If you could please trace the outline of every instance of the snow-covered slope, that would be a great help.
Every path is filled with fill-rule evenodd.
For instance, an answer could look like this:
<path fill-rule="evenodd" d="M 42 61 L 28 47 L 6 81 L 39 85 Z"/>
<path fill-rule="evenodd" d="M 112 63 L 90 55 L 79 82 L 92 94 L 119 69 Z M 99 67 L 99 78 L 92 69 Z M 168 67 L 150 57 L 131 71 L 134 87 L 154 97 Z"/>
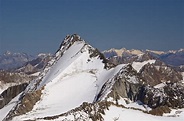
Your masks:
<path fill-rule="evenodd" d="M 137 101 L 141 97 L 147 96 L 146 88 L 140 80 L 140 75 L 137 74 L 141 68 L 147 64 L 155 63 L 155 60 L 150 60 L 143 62 L 135 62 L 132 64 L 123 64 L 116 66 L 108 61 L 99 51 L 88 44 L 77 35 L 75 35 L 68 36 L 64 39 L 55 55 L 48 63 L 38 77 L 38 78 L 30 82 L 26 89 L 14 98 L 10 103 L 0 110 L 1 114 L 0 119 L 17 121 L 28 120 L 56 120 L 60 121 L 69 120 L 76 120 L 76 117 L 79 121 L 84 120 L 108 120 L 133 120 L 134 118 L 130 117 L 131 113 L 137 116 L 143 117 L 144 120 L 153 119 L 153 121 L 169 120 L 172 119 L 167 117 L 165 119 L 161 117 L 157 118 L 148 114 L 144 114 L 143 111 L 150 113 L 151 108 L 148 107 L 149 103 L 142 104 Z M 184 117 L 174 118 L 173 119 L 179 120 Z M 150 96 L 144 99 L 150 100 Z M 144 92 L 140 96 L 139 92 Z M 166 111 L 170 109 L 166 107 Z M 149 87 L 150 91 L 153 88 Z M 132 110 L 134 109 L 139 111 Z M 150 118 L 146 117 L 150 116 Z"/>
<path fill-rule="evenodd" d="M 170 115 L 170 117 L 156 116 L 151 115 L 143 113 L 137 110 L 127 109 L 123 109 L 119 107 L 114 106 L 110 106 L 109 110 L 107 110 L 105 111 L 105 115 L 103 117 L 105 121 L 183 121 L 184 117 L 184 113 L 180 114 L 180 117 L 178 117 L 174 115 Z M 182 109 L 181 111 L 183 111 Z"/>
<path fill-rule="evenodd" d="M 81 105 L 84 102 L 93 102 L 99 90 L 104 83 L 104 82 L 110 78 L 118 71 L 121 66 L 119 66 L 114 69 L 112 69 L 108 70 L 104 69 L 104 65 L 102 62 L 102 60 L 98 59 L 99 57 L 90 58 L 89 45 L 87 45 L 82 41 L 78 41 L 73 44 L 53 66 L 43 79 L 38 87 L 38 89 L 45 85 L 44 90 L 42 90 L 42 93 L 41 100 L 37 102 L 32 111 L 27 114 L 26 116 L 28 115 L 33 118 L 36 114 L 37 119 L 39 117 L 50 116 L 63 113 Z M 88 60 L 89 58 L 92 60 Z"/>
<path fill-rule="evenodd" d="M 17 102 L 19 97 L 21 94 L 19 94 L 19 95 L 12 99 L 4 108 L 0 109 L 0 115 L 1 113 L 0 117 L 0 121 L 2 121 L 13 107 Z"/>
<path fill-rule="evenodd" d="M 142 67 L 148 63 L 153 64 L 151 63 L 155 63 L 156 60 L 147 60 L 149 61 L 139 62 L 134 62 L 133 61 L 132 66 L 138 73 Z"/>
<path fill-rule="evenodd" d="M 118 107 L 114 105 L 111 105 L 109 108 L 104 111 L 104 113 L 101 118 L 103 118 L 104 121 L 139 121 L 183 121 L 184 117 L 184 109 L 176 110 L 178 111 L 174 110 L 171 113 L 164 116 L 155 116 L 148 114 L 142 112 L 138 110 L 122 108 L 123 107 Z M 80 111 L 76 113 L 71 113 L 68 115 L 64 115 L 56 117 L 45 119 L 39 119 L 36 121 L 49 121 L 47 120 L 56 121 L 76 121 L 76 120 L 80 121 L 84 120 L 85 121 L 95 121 L 95 119 L 91 119 L 89 115 L 87 115 L 85 111 Z"/>
<path fill-rule="evenodd" d="M 108 67 L 106 60 L 100 54 L 96 49 L 92 47 L 84 41 L 80 39 L 80 37 L 76 35 L 71 35 L 73 36 L 67 37 L 61 45 L 55 56 L 48 64 L 44 70 L 37 79 L 31 82 L 28 86 L 23 95 L 25 95 L 34 91 L 42 89 L 42 94 L 39 101 L 34 105 L 32 110 L 24 115 L 20 116 L 20 120 L 28 119 L 25 117 L 28 117 L 32 119 L 41 117 L 57 115 L 68 111 L 79 106 L 84 102 L 92 103 L 94 101 L 102 86 L 106 81 L 114 76 L 120 69 L 124 65 L 120 65 L 114 68 Z"/>

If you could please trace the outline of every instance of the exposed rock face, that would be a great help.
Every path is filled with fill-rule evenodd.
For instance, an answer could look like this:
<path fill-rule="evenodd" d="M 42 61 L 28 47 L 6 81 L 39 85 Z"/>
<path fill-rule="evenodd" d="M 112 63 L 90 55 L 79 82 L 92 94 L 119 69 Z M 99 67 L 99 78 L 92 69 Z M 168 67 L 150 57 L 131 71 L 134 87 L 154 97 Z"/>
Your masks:
<path fill-rule="evenodd" d="M 26 67 L 25 65 L 21 70 L 18 71 L 24 72 L 28 74 L 34 73 L 35 71 L 34 70 L 34 66 L 29 63 L 27 65 L 26 63 Z"/>
<path fill-rule="evenodd" d="M 23 91 L 24 91 L 28 84 L 26 83 L 22 83 L 24 84 L 17 85 L 10 87 L 6 90 L 3 92 L 2 93 L 1 95 L 0 93 L 0 110 L 2 108 L 7 104 L 15 97 L 20 93 Z"/>
<path fill-rule="evenodd" d="M 119 97 L 124 98 L 128 98 L 133 101 L 136 101 L 137 99 L 138 92 L 140 87 L 140 84 L 133 84 L 129 82 L 125 82 L 127 81 L 123 79 L 121 80 L 116 81 L 112 88 L 112 90 L 108 95 L 108 97 L 112 97 L 113 99 L 117 101 L 118 104 L 118 100 L 121 98 Z"/>
<path fill-rule="evenodd" d="M 141 69 L 139 74 L 140 76 L 146 84 L 149 84 L 150 86 L 154 86 L 163 82 L 177 82 L 181 81 L 183 77 L 182 77 L 181 73 L 180 73 L 176 71 L 170 67 L 166 66 L 158 66 L 154 64 L 149 64 L 149 63 L 147 64 Z"/>
<path fill-rule="evenodd" d="M 121 69 L 119 73 L 116 75 L 115 76 L 112 80 L 108 80 L 103 86 L 100 92 L 97 97 L 97 101 L 105 99 L 106 100 L 110 97 L 111 97 L 118 103 L 117 101 L 121 98 L 128 98 L 133 101 L 136 101 L 139 90 L 141 86 L 141 81 L 140 83 L 139 78 L 136 71 L 133 69 L 131 65 L 127 65 L 125 68 Z M 110 89 L 110 93 L 109 91 Z"/>
<path fill-rule="evenodd" d="M 99 59 L 101 59 L 104 64 L 105 64 L 104 68 L 107 69 L 108 69 L 112 68 L 116 66 L 117 65 L 113 63 L 107 59 L 105 57 L 102 53 L 99 53 L 101 52 L 97 49 L 93 50 L 95 49 L 90 49 L 90 54 L 91 52 L 90 57 L 90 58 L 95 57 L 97 57 L 98 55 Z"/>
<path fill-rule="evenodd" d="M 109 99 L 107 98 L 111 97 L 118 103 L 119 98 L 128 98 L 133 101 L 137 101 L 139 100 L 145 104 L 152 108 L 157 108 L 161 106 L 166 106 L 174 108 L 182 108 L 184 105 L 184 94 L 183 96 L 184 90 L 184 86 L 181 82 L 180 84 L 181 79 L 182 79 L 180 74 L 169 67 L 162 67 L 158 70 L 155 66 L 151 64 L 146 64 L 148 65 L 145 65 L 140 73 L 138 73 L 133 69 L 131 65 L 128 65 L 124 70 L 119 72 L 113 79 L 104 84 L 101 91 L 98 96 L 98 100 L 105 99 Z M 158 88 L 152 87 L 158 84 L 159 84 L 162 83 L 166 85 L 164 87 Z M 103 97 L 105 93 L 107 93 L 109 89 L 111 90 L 105 98 L 101 98 Z M 174 79 L 172 80 L 169 79 Z M 130 80 L 135 80 L 133 81 Z M 172 98 L 175 97 L 174 99 Z"/>
<path fill-rule="evenodd" d="M 178 108 L 184 108 L 184 85 L 183 83 L 179 83 L 179 82 L 177 83 L 169 83 L 168 86 L 164 87 L 164 90 L 167 95 L 168 95 L 168 99 L 167 104 L 169 107 Z"/>
<path fill-rule="evenodd" d="M 42 118 L 41 119 L 49 120 L 53 120 L 58 118 L 61 117 L 68 117 L 69 115 L 70 119 L 70 120 L 75 121 L 104 121 L 103 117 L 101 116 L 104 115 L 105 115 L 105 110 L 109 110 L 108 109 L 111 105 L 115 105 L 120 107 L 124 107 L 121 105 L 117 105 L 111 102 L 106 101 L 102 101 L 102 102 L 93 103 L 89 103 L 85 102 L 78 107 L 72 110 L 62 114 L 54 116 L 50 116 Z M 64 119 L 60 121 L 67 121 L 67 118 L 62 118 Z"/>
<path fill-rule="evenodd" d="M 160 88 L 156 88 L 145 86 L 142 87 L 139 93 L 139 100 L 140 100 L 145 104 L 152 108 L 156 108 L 160 106 L 166 106 L 174 108 L 183 108 L 184 106 L 184 84 L 180 83 L 170 83 L 165 86 L 166 87 Z"/>
<path fill-rule="evenodd" d="M 142 101 L 142 102 L 152 108 L 154 108 L 165 105 L 166 103 L 167 98 L 165 94 L 163 89 L 158 89 L 151 87 L 146 86 L 142 86 L 140 91 L 139 92 L 138 100 Z"/>
<path fill-rule="evenodd" d="M 133 69 L 131 65 L 128 65 L 125 71 L 120 72 L 121 76 L 119 75 L 115 78 L 115 82 L 113 86 L 112 85 L 112 90 L 108 96 L 113 97 L 113 99 L 117 99 L 118 97 L 119 96 L 123 98 L 130 98 L 130 100 L 135 101 L 137 100 L 137 92 L 138 92 L 141 85 L 137 76 L 137 74 L 135 70 Z M 134 81 L 136 82 L 132 82 L 128 80 L 131 78 L 132 78 L 136 79 Z M 123 75 L 125 76 L 122 76 Z"/>
<path fill-rule="evenodd" d="M 29 76 L 23 73 L 17 73 L 2 71 L 0 71 L 0 96 L 2 92 L 3 94 L 3 91 L 8 90 L 6 89 L 13 90 L 17 90 L 18 93 L 17 94 L 21 92 L 19 91 L 18 91 L 21 86 L 22 88 L 21 84 L 26 83 L 28 83 L 31 79 L 32 81 L 32 77 Z M 14 95 L 4 94 L 9 92 L 7 91 L 2 95 L 5 95 L 10 96 L 10 99 L 16 95 Z M 17 85 L 18 87 L 15 86 Z M 12 87 L 12 88 L 8 88 L 11 87 Z M 18 89 L 15 89 L 16 88 Z"/>
<path fill-rule="evenodd" d="M 117 65 L 120 64 L 125 64 L 130 63 L 134 61 L 139 57 L 135 56 L 127 57 L 122 56 L 124 57 L 116 56 L 114 57 L 110 57 L 109 60 L 113 63 Z"/>
<path fill-rule="evenodd" d="M 20 101 L 16 107 L 14 107 L 14 109 L 10 111 L 8 115 L 4 120 L 10 120 L 13 118 L 11 117 L 22 115 L 20 114 L 24 114 L 32 110 L 34 105 L 35 105 L 38 100 L 39 102 L 42 92 L 41 94 L 41 90 L 44 88 L 31 92 L 27 93 L 23 93 L 20 97 Z"/>
<path fill-rule="evenodd" d="M 149 114 L 160 116 L 162 116 L 164 112 L 165 113 L 170 113 L 171 111 L 171 109 L 167 106 L 160 106 L 156 108 L 155 108 L 150 111 L 149 110 Z"/>
<path fill-rule="evenodd" d="M 37 58 L 27 62 L 25 65 L 25 66 L 22 67 L 17 69 L 16 72 L 23 72 L 27 74 L 31 74 L 41 71 L 52 58 L 52 55 L 50 54 L 39 54 Z"/>
<path fill-rule="evenodd" d="M 118 105 L 118 100 L 122 99 L 123 98 L 127 98 L 133 101 L 137 101 L 139 100 L 153 109 L 152 111 L 148 112 L 149 113 L 155 115 L 162 115 L 163 113 L 167 113 L 171 110 L 167 107 L 178 108 L 183 108 L 184 106 L 184 84 L 180 83 L 181 79 L 181 74 L 166 66 L 162 67 L 162 65 L 159 70 L 153 65 L 152 64 L 148 64 L 144 66 L 140 73 L 138 73 L 133 69 L 131 65 L 128 65 L 124 70 L 119 72 L 115 77 L 114 79 L 109 81 L 103 86 L 101 91 L 98 96 L 98 100 L 102 100 L 103 99 L 108 100 L 109 97 L 114 100 Z M 163 80 L 165 86 L 158 88 L 152 87 L 163 82 L 160 80 Z M 108 93 L 109 94 L 105 96 L 103 95 L 107 93 L 109 89 L 112 90 Z M 153 79 L 153 84 L 150 80 L 150 78 Z M 132 77 L 134 81 L 130 81 L 131 79 Z M 173 78 L 172 82 L 168 79 L 172 79 Z M 147 80 L 146 84 L 145 80 Z M 104 96 L 105 98 L 101 98 Z M 153 75 L 156 74 L 158 75 Z M 157 82 L 158 79 L 159 81 Z"/>
<path fill-rule="evenodd" d="M 29 82 L 31 79 L 31 77 L 23 73 L 17 73 L 2 71 L 0 71 L 0 82 L 4 84 L 9 83 L 14 83 L 18 84 L 26 82 Z"/>

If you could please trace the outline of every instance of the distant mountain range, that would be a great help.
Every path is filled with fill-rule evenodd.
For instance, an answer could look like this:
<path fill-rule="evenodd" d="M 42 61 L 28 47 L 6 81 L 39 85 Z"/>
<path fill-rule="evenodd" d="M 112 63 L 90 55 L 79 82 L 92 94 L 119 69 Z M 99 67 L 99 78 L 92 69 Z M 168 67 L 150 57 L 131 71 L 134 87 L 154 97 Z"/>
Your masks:
<path fill-rule="evenodd" d="M 0 70 L 2 70 L 14 72 L 24 72 L 28 74 L 32 74 L 32 73 L 40 71 L 40 69 L 44 69 L 43 68 L 46 64 L 52 57 L 52 54 L 46 53 L 41 53 L 37 55 L 31 55 L 24 53 L 13 53 L 9 51 L 6 52 L 2 55 L 0 55 Z"/>
<path fill-rule="evenodd" d="M 184 61 L 184 49 L 176 50 L 172 50 L 164 52 L 164 51 L 144 50 L 134 50 L 136 49 L 129 50 L 125 49 L 127 48 L 124 48 L 120 49 L 114 49 L 106 50 L 102 52 L 106 58 L 110 59 L 113 62 L 117 64 L 129 63 L 135 61 L 140 61 L 140 59 L 142 56 L 144 61 L 147 55 L 147 59 L 156 58 L 171 66 L 176 67 L 180 67 L 183 71 Z M 0 70 L 14 70 L 19 69 L 19 71 L 23 71 L 27 73 L 33 73 L 38 71 L 43 68 L 46 64 L 52 57 L 53 56 L 52 54 L 42 53 L 33 56 L 25 53 L 13 53 L 9 51 L 8 51 L 1 55 L 0 56 Z"/>
<path fill-rule="evenodd" d="M 25 65 L 15 70 L 19 73 L 25 73 L 29 74 L 28 78 L 32 77 L 33 73 L 40 72 L 32 81 L 24 81 L 16 85 L 8 87 L 0 95 L 0 120 L 7 121 L 24 121 L 28 120 L 41 121 L 51 120 L 60 121 L 120 121 L 124 120 L 131 121 L 135 120 L 142 121 L 152 120 L 155 121 L 166 121 L 170 120 L 179 121 L 184 121 L 184 73 L 179 71 L 162 61 L 162 58 L 174 57 L 171 54 L 177 54 L 177 56 L 182 56 L 183 50 L 176 51 L 169 54 L 164 52 L 145 50 L 147 51 L 121 49 L 121 50 L 112 49 L 101 53 L 98 49 L 94 48 L 85 41 L 78 35 L 67 35 L 54 55 L 43 55 L 40 60 L 38 58 L 31 61 L 27 61 Z M 6 72 L 2 71 L 2 78 L 0 82 L 5 82 L 7 76 L 4 76 Z M 16 75 L 16 72 L 8 73 L 10 75 Z M 32 68 L 38 68 L 39 65 L 39 70 L 29 69 Z M 177 63 L 177 67 L 182 65 Z M 28 76 L 20 76 L 24 78 Z"/>
<path fill-rule="evenodd" d="M 37 54 L 39 55 L 35 57 L 37 58 L 32 59 L 32 60 L 27 62 L 22 66 L 14 70 L 16 72 L 23 72 L 27 74 L 32 74 L 36 76 L 46 65 L 53 57 L 53 56 L 52 54 L 48 54 L 40 53 L 42 54 Z"/>
<path fill-rule="evenodd" d="M 184 64 L 184 49 L 182 49 L 174 51 L 168 51 L 166 52 L 162 51 L 144 50 L 137 50 L 131 49 L 133 50 L 128 50 L 124 48 L 120 49 L 114 49 L 106 50 L 102 52 L 105 56 L 105 57 L 109 59 L 115 63 L 120 64 L 125 63 L 129 63 L 135 61 L 141 61 L 142 58 L 142 61 L 155 58 L 155 59 L 159 59 L 159 60 L 164 62 L 165 63 L 170 66 L 177 67 L 182 67 Z"/>
<path fill-rule="evenodd" d="M 25 53 L 13 53 L 9 51 L 5 52 L 4 54 L 0 55 L 0 70 L 10 70 L 15 69 L 22 66 L 27 62 L 30 61 L 36 57 Z"/>

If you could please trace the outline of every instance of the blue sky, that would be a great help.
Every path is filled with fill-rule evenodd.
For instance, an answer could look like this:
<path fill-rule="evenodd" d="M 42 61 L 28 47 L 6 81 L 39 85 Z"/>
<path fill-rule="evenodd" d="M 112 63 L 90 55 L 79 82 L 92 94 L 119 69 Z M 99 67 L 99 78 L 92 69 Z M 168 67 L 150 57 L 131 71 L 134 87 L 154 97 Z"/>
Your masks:
<path fill-rule="evenodd" d="M 54 53 L 58 48 L 65 35 L 77 33 L 90 44 L 100 50 L 114 48 L 141 49 L 164 50 L 174 50 L 184 48 L 184 0 L 0 0 L 0 54 L 8 50 L 15 52 L 25 52 L 31 54 L 36 54 L 42 52 L 49 52 Z"/>

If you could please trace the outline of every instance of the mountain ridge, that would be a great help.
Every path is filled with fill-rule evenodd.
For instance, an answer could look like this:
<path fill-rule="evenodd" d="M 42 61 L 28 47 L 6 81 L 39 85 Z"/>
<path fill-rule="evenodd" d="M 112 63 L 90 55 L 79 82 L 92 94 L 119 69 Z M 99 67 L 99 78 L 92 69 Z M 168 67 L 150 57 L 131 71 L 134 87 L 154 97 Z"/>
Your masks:
<path fill-rule="evenodd" d="M 123 63 L 129 63 L 134 61 L 138 61 L 139 58 L 145 55 L 150 55 L 152 57 L 160 60 L 171 66 L 176 67 L 178 67 L 184 65 L 184 49 L 175 50 L 163 51 L 148 50 L 134 50 L 136 49 L 129 50 L 125 49 L 127 48 L 123 48 L 121 49 L 113 49 L 102 51 L 102 52 L 105 56 L 105 57 L 118 64 Z"/>
<path fill-rule="evenodd" d="M 86 96 L 83 97 L 85 101 L 87 99 L 89 102 L 93 102 L 94 99 L 99 87 L 100 88 L 100 85 L 102 85 L 104 82 L 103 81 L 106 81 L 106 79 L 102 79 L 102 78 L 105 78 L 100 76 L 101 75 L 100 73 L 102 73 L 103 76 L 103 72 L 105 75 L 107 75 L 108 70 L 110 69 L 110 64 L 107 64 L 104 57 L 104 58 L 99 54 L 99 51 L 93 48 L 82 40 L 80 40 L 79 36 L 73 35 L 65 38 L 58 51 L 56 52 L 55 57 L 47 64 L 44 70 L 41 72 L 40 76 L 33 83 L 28 85 L 27 89 L 25 90 L 25 92 L 22 94 L 23 96 L 22 98 L 24 98 L 25 97 L 25 99 L 27 94 L 29 95 L 29 93 L 33 93 L 37 91 L 42 90 L 43 93 L 43 90 L 47 90 L 45 93 L 50 90 L 52 94 L 51 87 L 47 88 L 47 85 L 50 85 L 51 84 L 51 86 L 53 85 L 54 87 L 56 87 L 58 90 L 57 85 L 55 85 L 55 83 L 61 83 L 67 86 L 66 87 L 70 87 L 70 82 L 68 86 L 68 82 L 61 82 L 58 79 L 60 79 L 63 78 L 65 80 L 65 77 L 67 79 L 72 74 L 74 77 L 84 80 L 82 78 L 84 78 L 84 74 L 87 76 L 87 80 L 89 78 L 89 80 L 86 86 L 83 87 L 86 90 L 86 89 L 88 90 L 86 87 L 89 87 L 87 86 L 88 85 L 95 86 L 92 88 L 92 90 L 89 88 L 89 93 L 86 93 L 86 94 L 83 92 Z M 79 85 L 74 92 L 73 91 L 71 96 L 77 95 L 74 93 L 81 88 Z M 23 101 L 21 104 L 15 109 L 12 112 L 15 112 L 16 110 L 19 110 L 19 107 L 21 107 L 21 105 L 25 105 Z M 89 95 L 91 91 L 91 98 L 86 98 L 87 95 Z M 83 101 L 78 100 L 79 101 L 78 107 Z M 17 113 L 9 114 L 11 118 L 11 115 L 17 114 Z M 99 67 L 96 68 L 96 66 L 95 66 L 97 63 Z M 100 81 L 98 81 L 98 78 L 101 78 Z M 45 97 L 48 100 L 48 94 L 47 97 Z M 67 103 L 70 102 L 70 100 L 67 101 Z M 44 87 L 44 89 L 42 90 L 42 87 Z M 72 101 L 75 104 L 75 101 Z M 113 70 L 109 70 L 112 71 L 114 73 Z M 76 61 L 77 65 L 75 64 Z M 80 65 L 77 64 L 81 63 Z M 64 103 L 66 104 L 66 102 L 63 102 Z M 77 73 L 77 75 L 74 74 Z M 73 79 L 73 77 L 70 78 Z M 82 83 L 79 81 L 79 83 Z M 75 69 L 77 69 L 76 71 Z M 110 78 L 107 76 L 108 78 Z M 72 81 L 74 83 L 74 81 Z M 81 91 L 79 91 L 81 93 Z M 94 95 L 93 97 L 92 95 Z M 76 107 L 75 105 L 74 107 Z M 67 89 L 65 90 L 66 91 Z M 41 97 L 44 98 L 44 97 Z M 62 102 L 62 101 L 59 101 Z M 65 111 L 63 112 L 64 113 Z M 81 77 L 82 76 L 82 78 Z"/>
<path fill-rule="evenodd" d="M 50 119 L 59 120 L 90 120 L 94 121 L 99 120 L 105 120 L 106 118 L 105 112 L 112 111 L 112 106 L 122 110 L 127 109 L 138 110 L 142 112 L 161 116 L 165 113 L 169 113 L 174 108 L 184 108 L 184 92 L 184 87 L 181 74 L 176 72 L 162 62 L 159 62 L 153 58 L 148 54 L 143 56 L 137 61 L 133 61 L 132 63 L 122 64 L 114 64 L 109 60 L 104 57 L 104 55 L 87 43 L 78 35 L 74 34 L 75 35 L 69 35 L 63 40 L 55 54 L 40 73 L 37 78 L 31 81 L 28 85 L 25 90 L 21 92 L 4 107 L 0 111 L 1 113 L 6 109 L 7 112 L 1 117 L 4 121 L 9 120 L 52 120 Z M 159 79 L 155 75 L 161 74 L 159 81 L 153 84 L 148 82 L 150 79 L 155 80 Z M 163 79 L 168 76 L 166 74 L 170 74 L 172 79 L 172 75 L 177 75 L 173 80 Z M 136 105 L 138 107 L 130 106 L 132 105 Z M 176 98 L 172 98 L 174 94 Z M 67 117 L 68 115 L 72 116 Z"/>

